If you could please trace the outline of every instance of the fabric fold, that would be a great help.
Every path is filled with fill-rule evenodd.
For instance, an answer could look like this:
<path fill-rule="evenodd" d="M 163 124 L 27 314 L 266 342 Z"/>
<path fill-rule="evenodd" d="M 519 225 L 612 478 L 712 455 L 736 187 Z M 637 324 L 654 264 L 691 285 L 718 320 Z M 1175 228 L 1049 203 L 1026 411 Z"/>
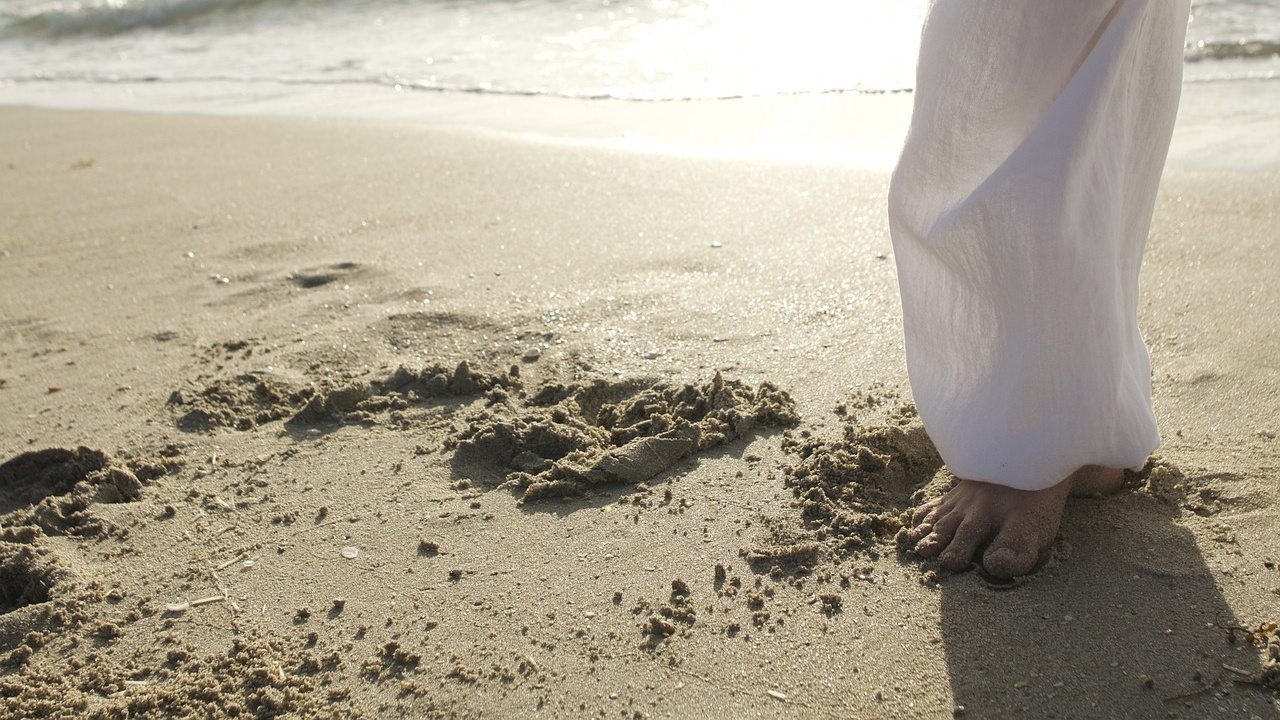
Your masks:
<path fill-rule="evenodd" d="M 1052 486 L 1084 464 L 1139 468 L 1160 441 L 1151 407 L 1149 358 L 1137 324 L 1138 274 L 1181 90 L 1182 50 L 1191 0 L 936 0 L 924 26 L 911 128 L 890 188 L 889 213 L 903 305 L 908 370 L 919 413 L 944 460 L 959 477 L 1031 490 Z"/>

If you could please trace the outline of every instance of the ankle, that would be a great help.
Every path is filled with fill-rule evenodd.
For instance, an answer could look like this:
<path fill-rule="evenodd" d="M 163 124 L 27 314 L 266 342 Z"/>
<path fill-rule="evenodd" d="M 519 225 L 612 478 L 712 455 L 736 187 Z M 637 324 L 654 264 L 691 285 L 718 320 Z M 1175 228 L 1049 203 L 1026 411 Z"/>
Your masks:
<path fill-rule="evenodd" d="M 1099 497 L 1112 494 L 1119 490 L 1123 484 L 1125 472 L 1121 469 L 1094 465 L 1087 465 L 1080 468 L 1068 478 L 1071 486 L 1071 495 L 1079 497 Z"/>

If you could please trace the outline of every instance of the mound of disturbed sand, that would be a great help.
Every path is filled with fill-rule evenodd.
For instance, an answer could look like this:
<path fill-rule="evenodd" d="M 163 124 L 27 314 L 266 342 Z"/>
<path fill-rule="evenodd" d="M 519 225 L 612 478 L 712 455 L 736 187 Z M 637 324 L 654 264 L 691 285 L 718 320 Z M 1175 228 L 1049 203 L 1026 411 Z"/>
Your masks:
<path fill-rule="evenodd" d="M 50 574 L 40 561 L 34 549 L 29 546 L 6 542 L 0 542 L 0 616 L 30 605 L 47 602 L 49 598 L 50 583 Z"/>
<path fill-rule="evenodd" d="M 523 490 L 522 501 L 582 494 L 592 487 L 607 484 L 638 484 L 653 477 L 685 457 L 751 434 L 761 428 L 789 426 L 799 421 L 791 396 L 768 382 L 754 387 L 717 375 L 702 385 L 648 384 L 599 380 L 587 383 L 544 387 L 522 407 L 497 406 L 450 438 L 448 445 L 456 449 L 455 466 L 462 470 L 478 467 L 496 471 L 506 485 Z"/>
<path fill-rule="evenodd" d="M 318 423 L 374 423 L 380 413 L 391 412 L 392 424 L 406 424 L 394 414 L 431 399 L 469 396 L 488 393 L 499 399 L 521 386 L 517 367 L 506 373 L 477 373 L 464 361 L 451 368 L 437 364 L 420 369 L 402 366 L 386 377 L 340 382 L 307 383 L 268 371 L 251 372 L 217 380 L 198 392 L 175 391 L 168 402 L 182 411 L 176 422 L 179 428 L 191 432 L 205 432 L 222 427 L 245 431 L 276 420 L 285 420 L 292 426 L 303 426 Z"/>
<path fill-rule="evenodd" d="M 45 535 L 103 535 L 108 530 L 102 520 L 93 516 L 89 509 L 92 503 L 120 503 L 138 500 L 144 482 L 167 472 L 164 465 L 152 461 L 138 462 L 131 468 L 98 450 L 81 447 L 74 449 L 54 448 L 20 454 L 0 466 L 0 515 L 5 515 L 1 524 L 12 533 L 23 527 L 38 527 Z"/>
<path fill-rule="evenodd" d="M 177 420 L 178 428 L 190 432 L 206 431 L 220 427 L 226 427 L 244 431 L 269 422 L 289 417 L 315 393 L 313 388 L 296 386 L 284 378 L 270 373 L 251 372 L 217 380 L 196 394 L 175 391 L 169 398 L 169 404 L 182 409 L 183 414 Z"/>
<path fill-rule="evenodd" d="M 1262 684 L 1276 692 L 1280 692 L 1280 634 L 1272 634 L 1266 647 L 1265 665 L 1259 679 Z"/>
<path fill-rule="evenodd" d="M 16 542 L 0 541 L 0 666 L 21 664 L 32 651 L 31 643 L 39 643 L 38 632 L 67 621 L 66 611 L 54 601 L 72 593 L 71 583 L 74 579 L 69 570 L 61 565 L 48 551 L 33 545 Z"/>
<path fill-rule="evenodd" d="M 819 554 L 823 546 L 839 557 L 871 549 L 874 545 L 891 542 L 902 525 L 902 513 L 921 501 L 931 483 L 943 488 L 949 481 L 949 476 L 941 471 L 943 462 L 909 405 L 890 412 L 884 424 L 865 427 L 850 419 L 845 422 L 840 437 L 833 439 L 805 437 L 785 439 L 783 448 L 796 456 L 796 461 L 784 467 L 784 483 L 796 496 L 803 524 L 811 539 L 806 542 L 794 541 L 782 547 L 756 551 L 762 559 L 794 560 Z"/>
<path fill-rule="evenodd" d="M 103 718 L 166 717 L 328 717 L 332 703 L 341 703 L 344 697 L 341 691 L 324 692 L 316 671 L 343 663 L 338 656 L 291 648 L 284 641 L 234 638 L 228 651 L 201 652 L 172 638 L 154 652 L 160 657 L 150 667 L 143 681 L 134 662 L 120 662 L 102 655 L 92 666 L 61 667 L 41 661 L 23 663 L 16 673 L 0 676 L 0 706 L 8 717 L 68 717 Z"/>
<path fill-rule="evenodd" d="M 474 372 L 464 360 L 452 369 L 437 364 L 416 370 L 402 366 L 386 378 L 351 383 L 312 395 L 304 407 L 288 421 L 292 424 L 304 424 L 318 422 L 360 423 L 373 421 L 378 412 L 403 410 L 413 405 L 437 398 L 462 397 L 487 393 L 494 400 L 505 399 L 508 390 L 520 389 L 519 367 L 513 366 L 506 374 Z"/>
<path fill-rule="evenodd" d="M 125 463 L 91 447 L 72 448 L 52 448 L 20 454 L 0 465 L 0 661 L 16 665 L 39 644 L 38 631 L 71 621 L 76 598 L 73 575 L 46 546 L 47 536 L 69 536 L 94 541 L 124 532 L 94 512 L 94 505 L 134 502 L 140 498 L 146 484 L 177 466 L 173 458 L 137 459 Z"/>

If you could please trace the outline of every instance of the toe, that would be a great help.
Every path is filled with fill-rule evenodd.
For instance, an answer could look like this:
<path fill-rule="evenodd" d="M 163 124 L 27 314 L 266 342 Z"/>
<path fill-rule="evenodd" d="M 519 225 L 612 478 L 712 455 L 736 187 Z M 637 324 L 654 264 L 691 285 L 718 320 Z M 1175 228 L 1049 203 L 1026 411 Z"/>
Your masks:
<path fill-rule="evenodd" d="M 917 543 L 932 533 L 934 529 L 934 525 L 929 522 L 925 522 L 910 529 L 906 534 L 906 538 L 912 543 Z"/>
<path fill-rule="evenodd" d="M 923 557 L 930 558 L 936 556 L 952 539 L 964 518 L 964 513 L 957 511 L 953 511 L 938 519 L 936 523 L 931 526 L 930 532 L 921 534 L 915 548 L 915 552 Z"/>
<path fill-rule="evenodd" d="M 933 509 L 921 518 L 913 523 L 909 530 L 907 535 L 911 542 L 917 542 L 924 537 L 933 531 L 936 523 L 945 512 L 945 508 L 938 507 Z"/>
<path fill-rule="evenodd" d="M 1015 526 L 1002 529 L 984 555 L 983 566 L 987 573 L 995 577 L 1006 579 L 1026 575 L 1033 571 L 1044 548 L 1037 538 Z"/>
<path fill-rule="evenodd" d="M 975 514 L 971 514 L 966 516 L 956 529 L 953 537 L 939 556 L 940 560 L 944 567 L 954 572 L 959 572 L 968 568 L 978 547 L 990 536 L 990 526 L 986 518 Z"/>
<path fill-rule="evenodd" d="M 919 539 L 914 546 L 914 551 L 918 556 L 928 559 L 935 557 L 945 547 L 946 543 L 931 532 L 924 537 Z"/>
<path fill-rule="evenodd" d="M 934 531 L 937 524 L 946 514 L 947 512 L 944 508 L 940 507 L 934 509 L 924 517 L 910 529 L 908 536 L 912 542 L 917 542 Z"/>
<path fill-rule="evenodd" d="M 912 523 L 917 526 L 924 522 L 927 517 L 938 509 L 942 502 L 943 498 L 939 497 L 925 503 L 915 510 L 912 517 Z"/>
<path fill-rule="evenodd" d="M 1024 548 L 1018 549 L 1008 547 L 988 548 L 983 558 L 983 566 L 987 573 L 995 578 L 1009 579 L 1029 574 L 1034 569 L 1039 555 Z"/>

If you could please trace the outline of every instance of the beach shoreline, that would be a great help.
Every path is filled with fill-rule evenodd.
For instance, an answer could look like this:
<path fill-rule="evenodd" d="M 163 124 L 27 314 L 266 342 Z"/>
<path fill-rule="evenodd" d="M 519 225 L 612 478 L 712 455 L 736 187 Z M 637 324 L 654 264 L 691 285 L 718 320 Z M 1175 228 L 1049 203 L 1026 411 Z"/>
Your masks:
<path fill-rule="evenodd" d="M 540 142 L 643 153 L 811 165 L 847 165 L 884 170 L 892 168 L 905 134 L 913 96 L 910 91 L 823 93 L 726 99 L 657 101 L 583 99 L 538 95 L 410 90 L 375 86 L 248 83 L 205 81 L 140 83 L 14 82 L 0 84 L 0 105 L 76 110 L 98 110 L 242 117 L 285 117 L 347 121 L 357 120 L 483 134 Z M 1280 83 L 1265 78 L 1186 82 L 1169 167 L 1185 171 L 1264 172 L 1280 170 L 1280 151 L 1269 139 L 1280 133 Z"/>
<path fill-rule="evenodd" d="M 896 552 L 889 526 L 904 506 L 947 480 L 920 446 L 903 365 L 896 281 L 883 206 L 892 144 L 910 96 L 696 104 L 588 104 L 525 98 L 438 98 L 429 118 L 280 117 L 232 102 L 224 115 L 0 107 L 0 461 L 62 447 L 0 468 L 0 641 L 0 706 L 15 716 L 147 715 L 201 703 L 215 715 L 389 716 L 904 717 L 1278 716 L 1275 693 L 1234 683 L 1232 671 L 1261 672 L 1266 658 L 1225 630 L 1276 619 L 1280 370 L 1275 366 L 1280 186 L 1274 154 L 1257 135 L 1277 122 L 1255 84 L 1211 91 L 1236 95 L 1235 125 L 1210 117 L 1225 108 L 1198 97 L 1175 138 L 1144 266 L 1141 323 L 1152 352 L 1154 397 L 1164 442 L 1157 461 L 1114 500 L 1073 500 L 1050 565 L 1011 591 L 972 572 L 946 577 Z M 858 476 L 880 499 L 849 512 L 857 532 L 803 521 L 801 449 L 812 437 L 834 455 L 863 447 L 909 473 Z M 666 460 L 624 464 L 629 436 L 600 435 L 602 407 L 628 408 L 653 424 L 679 423 L 674 395 L 721 397 L 727 382 L 737 420 L 696 415 L 697 441 L 660 447 Z M 553 452 L 536 436 L 559 408 L 588 472 L 565 479 L 538 463 Z M 830 157 L 793 152 L 837 131 L 841 112 L 864 128 Z M 501 468 L 461 454 L 460 449 L 502 447 Z M 573 493 L 568 499 L 526 497 L 533 486 Z M 801 121 L 823 103 L 832 110 L 815 128 Z M 781 139 L 774 154 L 749 150 L 761 138 Z M 485 447 L 484 434 L 518 439 Z"/>

